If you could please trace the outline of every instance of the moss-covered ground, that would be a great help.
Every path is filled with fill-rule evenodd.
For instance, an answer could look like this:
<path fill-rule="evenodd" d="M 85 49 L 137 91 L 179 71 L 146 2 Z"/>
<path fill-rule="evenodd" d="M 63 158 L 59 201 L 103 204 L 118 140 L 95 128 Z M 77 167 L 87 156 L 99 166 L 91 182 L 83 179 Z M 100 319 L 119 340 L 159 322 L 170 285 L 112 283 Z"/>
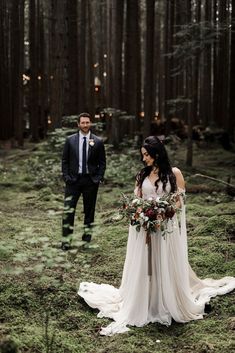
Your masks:
<path fill-rule="evenodd" d="M 96 212 L 96 225 L 92 242 L 88 246 L 81 242 L 82 226 L 82 207 L 80 202 L 77 211 L 72 251 L 64 252 L 60 249 L 63 200 L 63 185 L 60 174 L 61 143 L 46 142 L 35 145 L 28 143 L 24 149 L 0 150 L 0 269 L 1 273 L 0 290 L 0 345 L 2 352 L 10 352 L 35 353 L 39 352 L 82 353 L 149 353 L 153 352 L 166 353 L 204 353 L 208 352 L 229 353 L 235 351 L 235 313 L 234 292 L 211 300 L 212 310 L 203 320 L 195 321 L 185 324 L 174 323 L 169 327 L 153 324 L 140 328 L 133 328 L 127 333 L 109 337 L 99 336 L 99 328 L 110 320 L 96 318 L 97 312 L 89 308 L 77 295 L 79 281 L 90 281 L 107 283 L 119 286 L 121 278 L 127 238 L 127 225 L 123 222 L 112 222 L 112 216 L 115 212 L 122 192 L 132 193 L 134 177 L 141 165 L 136 147 L 123 147 L 123 151 L 115 152 L 108 146 L 106 182 L 100 187 Z M 222 276 L 235 274 L 235 213 L 234 196 L 228 195 L 224 184 L 194 176 L 199 173 L 225 181 L 230 175 L 235 181 L 235 154 L 224 150 L 215 145 L 200 147 L 194 146 L 194 168 L 185 168 L 185 145 L 179 144 L 167 146 L 173 164 L 182 170 L 187 183 L 187 215 L 189 258 L 192 267 L 201 278 L 210 277 L 218 278 Z"/>

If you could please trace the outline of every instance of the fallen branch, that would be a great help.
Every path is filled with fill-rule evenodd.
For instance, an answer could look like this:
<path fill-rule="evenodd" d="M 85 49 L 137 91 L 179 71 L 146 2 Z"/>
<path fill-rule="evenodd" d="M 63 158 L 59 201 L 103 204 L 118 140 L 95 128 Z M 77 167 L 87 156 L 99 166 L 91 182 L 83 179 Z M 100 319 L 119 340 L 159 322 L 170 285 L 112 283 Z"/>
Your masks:
<path fill-rule="evenodd" d="M 216 179 L 216 178 L 201 174 L 196 174 L 191 176 L 192 177 L 199 177 L 204 178 L 218 182 L 223 184 L 231 188 L 234 188 L 235 190 L 235 185 L 233 185 L 229 183 L 219 179 Z"/>

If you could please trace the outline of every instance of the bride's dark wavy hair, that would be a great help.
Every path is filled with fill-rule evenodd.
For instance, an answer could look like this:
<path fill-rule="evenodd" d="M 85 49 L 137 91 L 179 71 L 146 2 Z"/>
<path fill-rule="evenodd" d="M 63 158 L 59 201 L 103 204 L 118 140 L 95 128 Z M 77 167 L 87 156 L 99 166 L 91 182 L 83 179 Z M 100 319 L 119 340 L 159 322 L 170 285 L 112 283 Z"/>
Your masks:
<path fill-rule="evenodd" d="M 172 167 L 171 167 L 168 155 L 164 145 L 156 136 L 150 136 L 145 139 L 143 144 L 141 147 L 145 148 L 148 153 L 154 160 L 153 166 L 155 166 L 159 168 L 158 177 L 155 183 L 156 189 L 157 191 L 158 187 L 158 183 L 160 180 L 163 184 L 163 189 L 165 192 L 167 182 L 169 180 L 171 187 L 171 192 L 175 192 L 177 190 L 176 179 L 175 175 L 172 171 Z M 137 185 L 141 190 L 143 182 L 146 177 L 150 175 L 152 168 L 152 166 L 145 166 L 136 176 Z M 141 153 L 141 160 L 143 158 Z"/>

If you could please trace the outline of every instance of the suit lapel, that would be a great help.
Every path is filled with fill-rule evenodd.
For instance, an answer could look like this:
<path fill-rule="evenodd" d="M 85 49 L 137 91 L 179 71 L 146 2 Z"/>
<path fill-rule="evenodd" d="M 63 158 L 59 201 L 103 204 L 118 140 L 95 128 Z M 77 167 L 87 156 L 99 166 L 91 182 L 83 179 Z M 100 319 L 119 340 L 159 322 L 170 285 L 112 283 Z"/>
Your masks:
<path fill-rule="evenodd" d="M 89 146 L 88 149 L 88 159 L 89 159 L 93 146 L 91 146 L 89 142 L 90 140 L 94 140 L 94 137 L 92 133 L 90 133 L 90 137 L 88 141 Z"/>
<path fill-rule="evenodd" d="M 77 133 L 75 137 L 75 144 L 76 156 L 79 163 L 79 133 Z"/>

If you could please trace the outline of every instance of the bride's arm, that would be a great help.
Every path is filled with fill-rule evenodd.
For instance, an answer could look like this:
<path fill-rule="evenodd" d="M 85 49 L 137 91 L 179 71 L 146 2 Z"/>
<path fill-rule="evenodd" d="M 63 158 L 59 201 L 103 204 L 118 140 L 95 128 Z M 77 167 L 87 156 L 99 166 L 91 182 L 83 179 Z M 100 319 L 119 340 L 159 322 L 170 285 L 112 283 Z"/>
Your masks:
<path fill-rule="evenodd" d="M 184 178 L 179 168 L 173 167 L 175 168 L 172 168 L 173 173 L 175 174 L 177 187 L 177 191 L 181 192 L 185 192 L 185 183 Z M 182 206 L 180 198 L 178 202 L 177 200 L 177 207 L 181 208 Z"/>
<path fill-rule="evenodd" d="M 185 183 L 184 178 L 179 168 L 174 167 L 173 169 L 172 167 L 172 170 L 176 177 L 176 182 L 178 190 L 185 190 Z"/>

